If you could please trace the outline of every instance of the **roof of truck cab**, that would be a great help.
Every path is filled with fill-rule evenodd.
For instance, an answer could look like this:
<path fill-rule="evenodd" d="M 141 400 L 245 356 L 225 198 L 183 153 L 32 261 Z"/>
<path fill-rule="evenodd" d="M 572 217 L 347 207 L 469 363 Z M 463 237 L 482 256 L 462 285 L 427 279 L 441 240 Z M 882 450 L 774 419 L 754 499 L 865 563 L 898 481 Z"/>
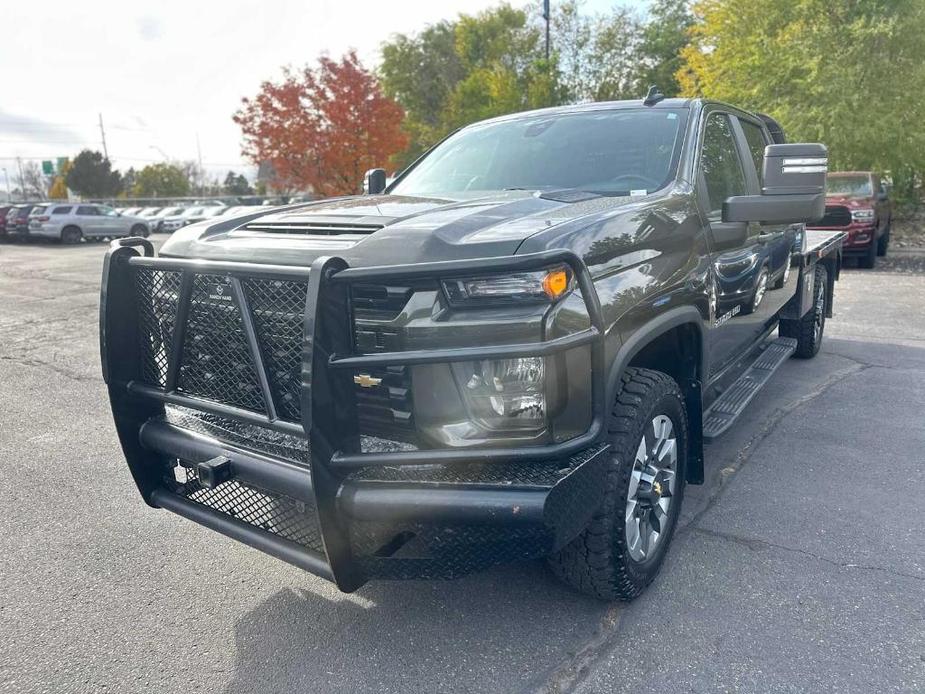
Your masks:
<path fill-rule="evenodd" d="M 637 108 L 664 109 L 690 108 L 691 104 L 699 100 L 687 98 L 666 98 L 650 106 L 645 106 L 642 99 L 614 101 L 591 102 L 562 106 L 558 106 L 519 112 L 496 117 L 476 122 L 471 125 L 480 125 L 517 119 L 527 117 L 565 115 L 575 113 L 603 110 L 615 110 Z"/>

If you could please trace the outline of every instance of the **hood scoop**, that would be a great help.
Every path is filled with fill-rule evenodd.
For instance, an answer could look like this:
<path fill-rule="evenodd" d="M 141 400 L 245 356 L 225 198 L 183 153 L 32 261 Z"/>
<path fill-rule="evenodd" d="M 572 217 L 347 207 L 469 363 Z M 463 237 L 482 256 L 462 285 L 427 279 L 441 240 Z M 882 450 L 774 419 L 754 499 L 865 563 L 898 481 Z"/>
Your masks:
<path fill-rule="evenodd" d="M 383 228 L 383 224 L 363 224 L 342 222 L 302 221 L 268 222 L 255 221 L 244 225 L 241 229 L 268 233 L 298 235 L 325 236 L 358 235 L 368 235 Z"/>

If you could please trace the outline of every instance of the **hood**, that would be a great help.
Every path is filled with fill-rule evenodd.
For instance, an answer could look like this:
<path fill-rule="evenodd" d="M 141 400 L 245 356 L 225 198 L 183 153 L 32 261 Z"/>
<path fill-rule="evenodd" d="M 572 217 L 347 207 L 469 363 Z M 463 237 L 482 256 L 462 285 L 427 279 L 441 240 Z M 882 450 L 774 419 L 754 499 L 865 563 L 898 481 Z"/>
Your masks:
<path fill-rule="evenodd" d="M 305 266 L 321 255 L 339 255 L 352 266 L 387 265 L 512 255 L 526 238 L 563 223 L 625 205 L 630 198 L 606 198 L 576 191 L 537 193 L 526 191 L 507 191 L 488 196 L 452 199 L 385 195 L 339 198 L 225 219 L 206 220 L 183 228 L 162 246 L 161 254 L 167 256 Z"/>

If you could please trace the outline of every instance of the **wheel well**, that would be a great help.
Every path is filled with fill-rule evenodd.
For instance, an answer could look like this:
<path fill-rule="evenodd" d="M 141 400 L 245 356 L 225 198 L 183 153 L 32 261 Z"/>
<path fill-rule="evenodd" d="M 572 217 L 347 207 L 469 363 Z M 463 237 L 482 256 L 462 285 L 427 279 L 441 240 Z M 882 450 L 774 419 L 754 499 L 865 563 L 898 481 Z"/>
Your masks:
<path fill-rule="evenodd" d="M 656 336 L 633 355 L 627 366 L 646 368 L 666 373 L 676 381 L 684 394 L 690 434 L 687 482 L 698 484 L 703 482 L 702 413 L 703 350 L 701 331 L 695 323 L 682 323 Z"/>

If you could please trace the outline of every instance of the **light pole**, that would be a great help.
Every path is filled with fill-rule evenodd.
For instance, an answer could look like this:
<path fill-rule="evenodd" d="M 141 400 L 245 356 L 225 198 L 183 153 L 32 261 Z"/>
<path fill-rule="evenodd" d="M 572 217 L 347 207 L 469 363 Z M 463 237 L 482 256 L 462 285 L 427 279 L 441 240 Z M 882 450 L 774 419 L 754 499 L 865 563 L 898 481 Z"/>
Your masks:
<path fill-rule="evenodd" d="M 7 169 L 4 166 L 2 169 L 4 174 L 5 180 L 6 189 L 7 197 L 7 202 L 12 202 L 12 197 L 11 193 L 10 188 L 9 178 Z"/>
<path fill-rule="evenodd" d="M 545 21 L 545 58 L 548 64 L 550 52 L 550 0 L 544 0 L 543 5 L 543 12 L 542 16 Z"/>

